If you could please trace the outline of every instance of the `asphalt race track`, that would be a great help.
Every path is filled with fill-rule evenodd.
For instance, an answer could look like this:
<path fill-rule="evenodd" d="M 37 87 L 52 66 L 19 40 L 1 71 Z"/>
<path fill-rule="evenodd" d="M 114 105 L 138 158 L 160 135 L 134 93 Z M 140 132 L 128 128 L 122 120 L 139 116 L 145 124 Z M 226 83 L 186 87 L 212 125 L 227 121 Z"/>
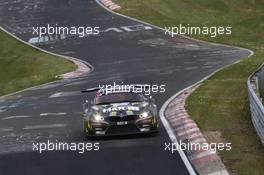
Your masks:
<path fill-rule="evenodd" d="M 94 71 L 82 77 L 68 80 L 64 80 L 6 97 L 0 100 L 0 175 L 29 174 L 45 175 L 50 174 L 100 174 L 114 175 L 118 174 L 127 175 L 155 174 L 160 175 L 178 174 L 183 175 L 188 174 L 186 167 L 178 154 L 172 154 L 164 151 L 164 142 L 169 142 L 170 140 L 161 122 L 160 134 L 156 136 L 138 137 L 119 137 L 97 140 L 87 140 L 82 133 L 82 104 L 85 99 L 92 99 L 92 94 L 81 95 L 80 90 L 86 88 L 114 82 L 160 84 L 166 84 L 166 93 L 154 95 L 159 107 L 171 96 L 180 90 L 198 81 L 218 69 L 249 55 L 248 51 L 236 48 L 210 44 L 180 37 L 170 38 L 164 35 L 164 31 L 109 13 L 93 0 L 0 0 L 0 25 L 7 30 L 25 41 L 34 41 L 31 27 L 49 24 L 57 24 L 61 26 L 99 26 L 102 32 L 97 36 L 90 36 L 81 38 L 73 36 L 55 36 L 47 38 L 33 44 L 39 47 L 52 52 L 74 57 L 87 61 L 94 67 Z M 69 142 L 100 142 L 100 150 L 79 154 L 75 152 L 46 152 L 41 154 L 32 151 L 32 143 L 45 141 L 48 139 Z"/>

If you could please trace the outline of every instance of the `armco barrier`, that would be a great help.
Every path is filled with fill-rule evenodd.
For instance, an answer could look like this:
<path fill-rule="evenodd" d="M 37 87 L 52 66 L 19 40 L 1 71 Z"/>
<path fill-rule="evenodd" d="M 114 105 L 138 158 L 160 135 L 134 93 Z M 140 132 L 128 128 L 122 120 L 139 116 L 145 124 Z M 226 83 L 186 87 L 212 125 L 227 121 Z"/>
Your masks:
<path fill-rule="evenodd" d="M 261 99 L 259 95 L 262 90 L 262 83 L 260 84 L 258 83 L 264 81 L 264 66 L 260 66 L 262 67 L 255 73 L 251 76 L 249 78 L 247 82 L 248 90 L 249 101 L 250 103 L 251 117 L 253 124 L 261 140 L 262 144 L 264 144 L 264 107 L 261 101 Z"/>
<path fill-rule="evenodd" d="M 264 96 L 264 67 L 261 67 L 257 73 L 256 73 L 258 89 L 258 93 L 259 93 L 261 98 L 263 98 Z"/>

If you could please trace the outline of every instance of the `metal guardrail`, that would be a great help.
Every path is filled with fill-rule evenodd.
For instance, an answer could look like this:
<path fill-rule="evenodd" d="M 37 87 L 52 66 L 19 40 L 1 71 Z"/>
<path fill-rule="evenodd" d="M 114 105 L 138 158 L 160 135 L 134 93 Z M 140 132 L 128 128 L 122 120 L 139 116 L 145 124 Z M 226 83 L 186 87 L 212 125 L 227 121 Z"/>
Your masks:
<path fill-rule="evenodd" d="M 264 66 L 262 65 L 260 69 L 252 75 L 249 78 L 247 82 L 248 89 L 248 93 L 250 105 L 251 115 L 252 122 L 260 138 L 263 145 L 264 145 L 264 107 L 262 101 L 263 96 L 264 98 Z"/>
<path fill-rule="evenodd" d="M 264 65 L 263 65 L 256 74 L 257 79 L 258 91 L 260 95 L 261 98 L 264 98 Z"/>

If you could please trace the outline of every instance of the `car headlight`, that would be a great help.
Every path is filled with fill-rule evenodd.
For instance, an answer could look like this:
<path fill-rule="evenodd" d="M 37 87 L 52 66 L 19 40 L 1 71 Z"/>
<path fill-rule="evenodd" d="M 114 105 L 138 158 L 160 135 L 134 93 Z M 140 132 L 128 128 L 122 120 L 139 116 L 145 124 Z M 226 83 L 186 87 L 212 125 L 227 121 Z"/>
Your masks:
<path fill-rule="evenodd" d="M 94 114 L 92 118 L 94 121 L 99 122 L 104 121 L 104 118 L 101 114 L 97 113 L 98 114 Z"/>
<path fill-rule="evenodd" d="M 150 112 L 145 111 L 143 112 L 139 115 L 139 118 L 143 119 L 151 117 Z"/>

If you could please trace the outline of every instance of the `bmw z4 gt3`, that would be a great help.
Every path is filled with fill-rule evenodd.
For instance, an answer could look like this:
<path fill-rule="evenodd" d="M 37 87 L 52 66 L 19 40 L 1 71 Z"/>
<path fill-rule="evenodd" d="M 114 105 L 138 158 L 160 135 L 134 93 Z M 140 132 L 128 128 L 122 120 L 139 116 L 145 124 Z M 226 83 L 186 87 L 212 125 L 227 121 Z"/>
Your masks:
<path fill-rule="evenodd" d="M 87 100 L 83 106 L 84 110 L 84 131 L 85 135 L 90 136 L 115 135 L 123 135 L 143 133 L 150 133 L 158 131 L 158 126 L 157 115 L 158 117 L 157 107 L 154 100 L 151 96 L 145 97 L 142 93 L 126 92 L 110 93 L 106 94 L 100 93 L 98 90 L 93 101 L 90 104 Z"/>

